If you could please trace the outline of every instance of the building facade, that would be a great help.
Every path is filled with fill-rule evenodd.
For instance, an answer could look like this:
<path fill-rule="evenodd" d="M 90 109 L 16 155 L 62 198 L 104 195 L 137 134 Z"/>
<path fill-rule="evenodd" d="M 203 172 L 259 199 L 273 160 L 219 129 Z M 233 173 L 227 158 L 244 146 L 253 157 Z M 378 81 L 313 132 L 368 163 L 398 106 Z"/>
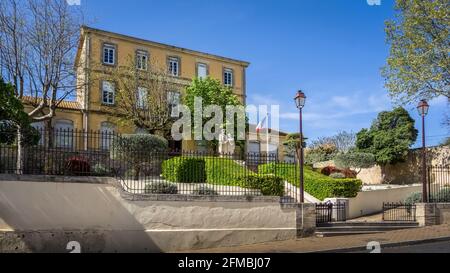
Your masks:
<path fill-rule="evenodd" d="M 76 55 L 77 81 L 87 83 L 78 85 L 82 87 L 77 90 L 76 101 L 66 101 L 60 104 L 52 121 L 52 127 L 56 129 L 71 129 L 101 131 L 123 133 L 127 134 L 141 132 L 142 130 L 131 123 L 119 122 L 119 119 L 110 113 L 114 113 L 116 89 L 113 83 L 107 81 L 107 74 L 113 69 L 126 64 L 131 57 L 136 61 L 136 68 L 145 70 L 151 65 L 157 65 L 159 69 L 165 69 L 176 87 L 172 90 L 167 90 L 167 95 L 173 105 L 179 103 L 185 88 L 191 83 L 192 79 L 210 77 L 221 81 L 224 85 L 232 88 L 233 92 L 245 106 L 246 94 L 246 69 L 250 64 L 247 62 L 219 56 L 183 48 L 150 41 L 138 38 L 83 26 L 81 32 L 78 50 Z M 197 150 L 196 143 L 192 141 L 184 141 L 180 143 L 175 143 L 176 148 L 181 148 L 187 150 Z M 26 109 L 31 109 L 33 98 L 25 98 Z M 43 127 L 43 124 L 36 124 L 37 127 Z"/>

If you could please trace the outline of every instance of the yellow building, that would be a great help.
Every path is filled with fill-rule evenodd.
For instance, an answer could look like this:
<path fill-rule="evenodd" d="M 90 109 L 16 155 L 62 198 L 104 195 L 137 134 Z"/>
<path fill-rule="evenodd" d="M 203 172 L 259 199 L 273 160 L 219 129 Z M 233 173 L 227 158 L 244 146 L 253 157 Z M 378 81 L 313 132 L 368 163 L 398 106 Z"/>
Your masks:
<path fill-rule="evenodd" d="M 176 86 L 176 90 L 167 90 L 169 97 L 174 98 L 174 103 L 178 103 L 184 89 L 196 77 L 202 78 L 207 76 L 220 80 L 225 86 L 230 86 L 245 106 L 246 92 L 246 69 L 250 64 L 247 62 L 164 44 L 125 35 L 82 26 L 78 50 L 76 55 L 77 81 L 89 83 L 77 90 L 76 101 L 62 103 L 56 112 L 56 116 L 52 121 L 52 127 L 58 129 L 77 129 L 89 131 L 113 131 L 119 133 L 135 133 L 141 130 L 132 124 L 118 124 L 116 118 L 110 114 L 115 106 L 115 94 L 114 85 L 105 80 L 107 71 L 118 66 L 126 65 L 130 58 L 135 58 L 137 69 L 146 69 L 151 64 L 160 65 L 159 69 L 166 69 Z M 196 149 L 194 142 L 172 143 L 172 147 L 188 150 Z M 25 98 L 26 103 L 32 103 L 32 98 Z"/>

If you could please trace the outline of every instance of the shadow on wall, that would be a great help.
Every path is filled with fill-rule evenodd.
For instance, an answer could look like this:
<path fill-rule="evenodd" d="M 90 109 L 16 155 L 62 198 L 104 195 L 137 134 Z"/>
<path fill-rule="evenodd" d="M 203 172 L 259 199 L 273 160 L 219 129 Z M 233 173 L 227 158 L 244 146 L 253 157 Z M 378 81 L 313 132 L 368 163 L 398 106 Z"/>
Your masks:
<path fill-rule="evenodd" d="M 144 228 L 123 204 L 118 201 L 117 194 L 113 187 L 104 185 L 80 184 L 69 184 L 38 182 L 0 181 L 0 242 L 0 252 L 45 252 L 68 253 L 67 244 L 71 241 L 79 242 L 81 246 L 81 252 L 162 252 L 146 232 Z"/>

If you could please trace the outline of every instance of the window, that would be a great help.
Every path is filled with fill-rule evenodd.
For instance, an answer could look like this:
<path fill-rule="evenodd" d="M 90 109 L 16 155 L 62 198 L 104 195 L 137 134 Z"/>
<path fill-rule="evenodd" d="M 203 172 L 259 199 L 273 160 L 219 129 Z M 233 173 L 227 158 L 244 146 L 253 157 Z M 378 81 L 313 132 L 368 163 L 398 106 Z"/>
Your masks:
<path fill-rule="evenodd" d="M 56 147 L 61 148 L 72 148 L 73 146 L 74 133 L 73 130 L 74 130 L 73 123 L 71 120 L 57 120 L 55 124 L 55 135 L 54 142 Z"/>
<path fill-rule="evenodd" d="M 207 77 L 208 73 L 208 69 L 207 65 L 202 63 L 198 63 L 197 68 L 197 77 L 200 79 L 205 79 Z"/>
<path fill-rule="evenodd" d="M 115 60 L 116 48 L 114 45 L 108 44 L 104 44 L 103 49 L 103 63 L 109 65 L 115 65 Z"/>
<path fill-rule="evenodd" d="M 142 70 L 147 70 L 148 60 L 148 53 L 144 51 L 137 51 L 136 56 L 136 63 L 137 69 Z"/>
<path fill-rule="evenodd" d="M 109 122 L 102 122 L 100 131 L 101 137 L 100 148 L 103 150 L 109 150 L 112 140 L 114 136 L 115 129 L 115 125 Z"/>
<path fill-rule="evenodd" d="M 179 76 L 179 58 L 177 57 L 169 57 L 168 64 L 169 74 L 172 76 Z"/>
<path fill-rule="evenodd" d="M 167 99 L 169 107 L 169 110 L 171 117 L 177 117 L 179 116 L 174 113 L 172 113 L 174 108 L 178 106 L 180 103 L 180 93 L 176 91 L 168 91 L 167 94 Z"/>
<path fill-rule="evenodd" d="M 40 145 L 44 145 L 44 137 L 46 136 L 45 131 L 45 122 L 41 121 L 41 122 L 32 123 L 31 126 L 36 129 L 39 133 L 40 138 L 38 144 Z"/>
<path fill-rule="evenodd" d="M 112 105 L 116 102 L 114 100 L 115 98 L 115 90 L 114 86 L 111 82 L 105 81 L 103 81 L 102 84 L 102 102 L 103 104 Z"/>
<path fill-rule="evenodd" d="M 148 99 L 148 93 L 147 88 L 141 87 L 139 87 L 137 93 L 137 108 L 142 109 L 146 109 L 148 105 L 147 101 Z"/>
<path fill-rule="evenodd" d="M 226 68 L 228 69 L 224 69 L 224 76 L 223 74 L 224 80 L 224 85 L 227 86 L 233 86 L 233 71 L 234 70 Z"/>

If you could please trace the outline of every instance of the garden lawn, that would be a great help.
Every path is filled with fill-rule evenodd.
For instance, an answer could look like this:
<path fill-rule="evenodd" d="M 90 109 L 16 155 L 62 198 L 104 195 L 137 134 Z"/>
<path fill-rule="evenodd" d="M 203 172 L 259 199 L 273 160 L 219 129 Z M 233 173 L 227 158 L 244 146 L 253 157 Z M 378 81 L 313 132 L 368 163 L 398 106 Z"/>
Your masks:
<path fill-rule="evenodd" d="M 241 176 L 248 175 L 255 175 L 255 173 L 245 167 L 240 165 L 233 160 L 220 158 L 204 157 L 205 162 L 207 181 L 208 184 L 222 185 L 233 186 L 239 186 L 237 181 Z"/>
<path fill-rule="evenodd" d="M 334 179 L 316 172 L 310 167 L 304 167 L 304 177 L 305 191 L 318 199 L 323 200 L 326 198 L 337 197 L 345 197 L 347 198 L 356 197 L 362 186 L 361 180 L 357 179 Z M 272 163 L 259 166 L 259 174 L 272 174 L 281 177 L 297 187 L 299 186 L 299 169 L 295 164 L 277 163 Z"/>

